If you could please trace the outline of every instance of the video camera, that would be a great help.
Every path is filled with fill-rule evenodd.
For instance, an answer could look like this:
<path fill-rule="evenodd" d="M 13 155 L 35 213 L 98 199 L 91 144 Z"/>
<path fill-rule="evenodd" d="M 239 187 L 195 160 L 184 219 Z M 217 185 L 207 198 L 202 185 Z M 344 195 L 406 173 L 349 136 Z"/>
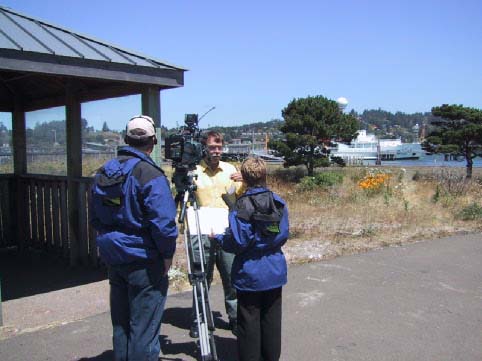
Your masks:
<path fill-rule="evenodd" d="M 177 134 L 170 135 L 165 141 L 165 158 L 173 161 L 173 167 L 177 170 L 192 170 L 200 162 L 204 155 L 203 148 L 201 141 L 201 132 L 198 126 L 198 114 L 185 114 L 185 126 L 182 127 Z"/>
<path fill-rule="evenodd" d="M 193 171 L 200 162 L 204 155 L 204 148 L 201 142 L 202 137 L 201 132 L 198 126 L 199 121 L 198 114 L 185 114 L 185 126 L 182 127 L 177 134 L 170 135 L 165 141 L 165 158 L 172 160 L 172 166 L 175 170 L 172 179 L 178 194 L 179 195 L 188 189 L 196 190 L 193 182 Z M 179 201 L 178 196 L 175 201 Z"/>

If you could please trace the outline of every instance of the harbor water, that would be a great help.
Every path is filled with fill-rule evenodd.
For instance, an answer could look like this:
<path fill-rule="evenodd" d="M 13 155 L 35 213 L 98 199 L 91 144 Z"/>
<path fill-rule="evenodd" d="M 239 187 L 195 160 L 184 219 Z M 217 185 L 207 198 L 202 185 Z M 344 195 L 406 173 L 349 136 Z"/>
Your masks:
<path fill-rule="evenodd" d="M 424 166 L 431 167 L 429 166 L 438 167 L 466 167 L 466 162 L 465 158 L 460 157 L 459 160 L 445 160 L 444 155 L 440 154 L 434 154 L 432 155 L 426 155 L 419 159 L 414 159 L 387 161 L 382 161 L 382 166 L 395 166 L 408 167 L 412 166 L 417 167 Z M 477 157 L 473 159 L 473 167 L 478 168 L 482 167 L 482 157 Z M 362 164 L 365 165 L 375 165 L 375 160 L 364 160 Z"/>

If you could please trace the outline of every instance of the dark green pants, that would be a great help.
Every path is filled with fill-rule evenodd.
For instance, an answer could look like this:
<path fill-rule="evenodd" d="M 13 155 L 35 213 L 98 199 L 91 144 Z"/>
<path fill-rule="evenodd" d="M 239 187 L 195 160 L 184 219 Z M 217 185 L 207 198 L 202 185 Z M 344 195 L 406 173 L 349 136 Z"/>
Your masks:
<path fill-rule="evenodd" d="M 226 312 L 230 320 L 237 318 L 237 302 L 236 291 L 231 282 L 231 270 L 234 258 L 234 254 L 228 253 L 222 250 L 216 243 L 211 241 L 207 235 L 202 235 L 201 237 L 204 247 L 205 265 L 205 269 L 208 285 L 210 287 L 213 277 L 214 265 L 216 265 L 221 277 L 224 293 L 225 306 Z M 197 250 L 197 236 L 190 236 L 193 243 L 193 250 Z M 200 261 L 195 255 L 195 259 L 198 263 Z"/>

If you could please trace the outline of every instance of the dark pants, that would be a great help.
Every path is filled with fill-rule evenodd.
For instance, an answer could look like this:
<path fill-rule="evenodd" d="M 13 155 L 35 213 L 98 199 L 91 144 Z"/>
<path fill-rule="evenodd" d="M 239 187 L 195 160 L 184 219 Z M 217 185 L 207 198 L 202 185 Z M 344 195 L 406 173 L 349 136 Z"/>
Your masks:
<path fill-rule="evenodd" d="M 278 361 L 281 353 L 281 331 L 282 309 L 282 287 L 275 289 L 257 292 L 248 292 L 238 291 L 238 332 L 237 343 L 238 347 L 239 361 Z"/>
<path fill-rule="evenodd" d="M 111 266 L 109 267 L 110 297 L 111 314 L 113 329 L 113 339 L 114 361 L 158 361 L 160 350 L 159 334 L 168 288 L 168 278 L 163 276 L 164 269 L 163 261 L 159 260 L 154 263 L 141 263 Z"/>
<path fill-rule="evenodd" d="M 223 287 L 226 312 L 230 320 L 236 319 L 237 313 L 237 304 L 236 289 L 232 286 L 231 277 L 231 270 L 235 255 L 224 251 L 215 245 L 215 242 L 211 242 L 207 235 L 201 235 L 204 247 L 205 265 L 205 269 L 208 287 L 210 287 L 213 277 L 214 269 L 214 265 L 216 265 L 221 277 Z M 198 250 L 198 246 L 196 240 L 198 236 L 191 236 L 194 250 Z M 197 254 L 195 257 L 195 261 L 200 262 Z M 195 314 L 193 310 L 192 318 L 195 318 Z"/>

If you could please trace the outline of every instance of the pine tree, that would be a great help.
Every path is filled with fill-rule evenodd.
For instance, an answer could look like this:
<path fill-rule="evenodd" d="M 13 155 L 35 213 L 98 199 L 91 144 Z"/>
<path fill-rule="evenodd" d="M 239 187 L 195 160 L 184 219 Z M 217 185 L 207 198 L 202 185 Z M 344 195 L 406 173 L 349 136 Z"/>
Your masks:
<path fill-rule="evenodd" d="M 349 114 L 344 114 L 339 108 L 337 103 L 322 96 L 311 97 L 296 99 L 292 100 L 282 112 L 284 123 L 280 129 L 285 135 L 286 140 L 270 142 L 270 147 L 278 151 L 285 158 L 285 165 L 305 165 L 308 171 L 308 175 L 313 176 L 314 168 L 316 167 L 329 165 L 328 155 L 324 151 L 331 142 L 333 140 L 344 142 L 349 142 L 356 136 L 358 128 L 358 122 L 356 118 Z"/>

